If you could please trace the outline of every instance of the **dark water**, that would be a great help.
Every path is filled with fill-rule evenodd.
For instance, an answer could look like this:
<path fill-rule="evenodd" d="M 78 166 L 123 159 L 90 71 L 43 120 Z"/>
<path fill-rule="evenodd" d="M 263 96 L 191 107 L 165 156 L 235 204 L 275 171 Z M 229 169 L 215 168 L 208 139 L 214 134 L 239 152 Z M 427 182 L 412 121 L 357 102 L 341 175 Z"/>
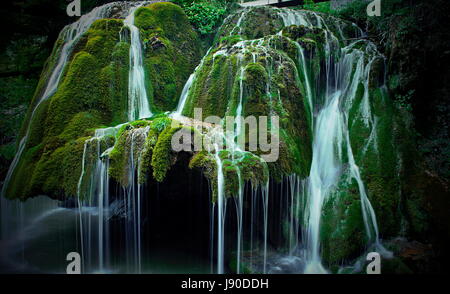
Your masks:
<path fill-rule="evenodd" d="M 66 259 L 68 252 L 80 252 L 79 227 L 79 208 L 69 208 L 61 207 L 61 202 L 42 196 L 22 202 L 2 199 L 1 206 L 0 273 L 66 273 L 66 268 L 69 263 Z M 209 273 L 211 268 L 209 259 L 190 254 L 182 250 L 165 247 L 146 246 L 143 250 L 141 273 Z M 112 246 L 111 259 L 111 264 L 100 272 L 94 266 L 85 269 L 85 273 L 134 273 L 119 247 Z M 94 225 L 97 214 L 96 208 L 85 208 L 82 214 L 91 214 Z"/>

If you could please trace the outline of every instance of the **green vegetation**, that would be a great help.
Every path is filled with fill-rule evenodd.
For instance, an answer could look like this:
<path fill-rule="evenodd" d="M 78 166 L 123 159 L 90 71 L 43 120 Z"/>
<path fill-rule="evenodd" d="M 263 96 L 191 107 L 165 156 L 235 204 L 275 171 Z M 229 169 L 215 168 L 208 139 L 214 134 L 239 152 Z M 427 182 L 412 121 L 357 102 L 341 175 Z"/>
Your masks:
<path fill-rule="evenodd" d="M 335 193 L 329 196 L 324 204 L 323 213 L 321 220 L 321 229 L 320 236 L 322 247 L 322 257 L 325 263 L 329 265 L 337 265 L 360 255 L 368 241 L 365 230 L 361 208 L 361 204 L 358 186 L 355 180 L 349 181 L 345 172 L 342 178 Z"/>
<path fill-rule="evenodd" d="M 326 1 L 317 3 L 316 4 L 314 0 L 306 0 L 304 5 L 298 7 L 297 9 L 302 9 L 314 11 L 324 13 L 331 13 L 332 11 L 331 7 L 330 6 L 330 1 Z"/>
<path fill-rule="evenodd" d="M 183 8 L 191 23 L 198 32 L 203 35 L 207 35 L 213 33 L 221 23 L 224 17 L 230 10 L 234 8 L 233 4 L 238 1 L 234 0 L 175 0 L 174 3 L 178 4 Z"/>
<path fill-rule="evenodd" d="M 174 110 L 177 106 L 178 100 L 184 85 L 190 75 L 199 62 L 201 57 L 201 46 L 199 38 L 197 34 L 189 24 L 189 21 L 181 8 L 171 3 L 162 2 L 164 3 L 155 3 L 137 10 L 135 16 L 135 25 L 141 29 L 141 37 L 145 50 L 145 61 L 147 77 L 147 92 L 151 98 L 153 112 L 161 112 Z"/>
<path fill-rule="evenodd" d="M 171 141 L 173 134 L 182 128 L 178 127 L 173 128 L 171 127 L 165 129 L 160 135 L 156 144 L 153 150 L 151 165 L 153 169 L 153 176 L 158 182 L 162 182 L 173 161 L 172 152 L 173 154 L 172 148 Z"/>

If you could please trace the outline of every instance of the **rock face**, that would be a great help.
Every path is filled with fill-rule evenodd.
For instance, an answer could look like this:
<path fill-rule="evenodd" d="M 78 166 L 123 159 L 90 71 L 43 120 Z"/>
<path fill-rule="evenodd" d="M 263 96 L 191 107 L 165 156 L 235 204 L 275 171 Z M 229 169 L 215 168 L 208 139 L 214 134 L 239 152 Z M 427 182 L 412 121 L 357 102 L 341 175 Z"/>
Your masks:
<path fill-rule="evenodd" d="M 28 140 L 6 191 L 6 197 L 24 199 L 41 194 L 56 198 L 73 197 L 88 198 L 93 195 L 89 188 L 99 175 L 126 188 L 163 183 L 172 166 L 182 163 L 202 172 L 211 181 L 213 203 L 221 200 L 223 196 L 241 196 L 246 182 L 255 187 L 267 186 L 270 178 L 275 185 L 292 185 L 282 193 L 290 193 L 292 209 L 289 226 L 298 226 L 294 239 L 302 239 L 305 243 L 306 268 L 317 261 L 331 268 L 353 259 L 363 253 L 366 247 L 403 232 L 422 234 L 427 231 L 428 214 L 420 209 L 426 201 L 423 195 L 432 178 L 423 176 L 419 164 L 414 164 L 414 142 L 404 115 L 392 105 L 385 84 L 384 58 L 354 24 L 316 13 L 268 8 L 243 9 L 229 16 L 219 30 L 212 46 L 202 60 L 199 39 L 181 8 L 170 3 L 154 3 L 136 10 L 134 24 L 139 28 L 143 51 L 146 83 L 145 87 L 154 117 L 127 123 L 129 47 L 122 19 L 112 18 L 96 20 L 73 46 L 56 93 L 39 105 L 31 116 Z M 174 152 L 171 148 L 172 137 L 180 130 L 205 138 L 204 128 L 196 129 L 163 113 L 176 110 L 178 104 L 178 114 L 193 118 L 196 108 L 202 108 L 202 118 L 209 116 L 279 117 L 279 158 L 274 162 L 265 163 L 261 159 L 266 150 L 198 151 Z M 43 90 L 62 45 L 59 39 L 38 86 L 36 96 Z M 273 247 L 281 247 L 290 242 L 293 234 L 283 227 L 283 236 L 271 239 Z M 422 190 L 411 190 L 410 181 L 415 181 Z M 179 96 L 186 99 L 180 107 Z M 243 145 L 249 146 L 249 134 Z M 318 197 L 322 201 L 313 206 Z M 114 9 L 114 16 L 121 14 Z"/>

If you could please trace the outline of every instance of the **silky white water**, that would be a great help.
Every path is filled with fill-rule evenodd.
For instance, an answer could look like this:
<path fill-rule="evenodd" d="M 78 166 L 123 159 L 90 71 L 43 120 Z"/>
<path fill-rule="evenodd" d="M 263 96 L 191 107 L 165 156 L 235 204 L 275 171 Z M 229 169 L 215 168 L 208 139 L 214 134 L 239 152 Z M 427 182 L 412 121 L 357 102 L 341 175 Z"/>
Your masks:
<path fill-rule="evenodd" d="M 190 93 L 190 90 L 195 81 L 196 76 L 198 72 L 198 69 L 201 68 L 206 58 L 209 54 L 213 47 L 210 47 L 203 58 L 202 59 L 199 64 L 194 70 L 194 71 L 189 77 L 184 86 L 176 109 L 171 115 L 171 117 L 175 118 L 175 119 L 181 116 L 186 103 L 187 103 L 188 98 Z"/>
<path fill-rule="evenodd" d="M 109 177 L 108 173 L 109 163 L 108 155 L 113 146 L 108 146 L 104 149 L 101 144 L 105 144 L 108 137 L 116 135 L 123 124 L 114 127 L 96 130 L 94 137 L 86 141 L 83 157 L 82 171 L 78 186 L 78 198 L 84 200 L 79 202 L 80 210 L 94 206 L 97 210 L 97 229 L 92 228 L 92 215 L 87 215 L 84 220 L 80 211 L 80 232 L 82 245 L 83 259 L 91 268 L 99 272 L 108 272 L 110 265 L 110 252 L 109 221 L 111 217 L 111 203 L 109 187 Z M 136 175 L 139 167 L 140 157 L 135 158 L 135 154 L 140 154 L 140 150 L 136 150 L 136 140 L 145 141 L 149 128 L 142 128 L 131 131 L 131 142 L 128 163 L 128 186 L 123 189 L 123 198 L 114 200 L 114 204 L 119 206 L 119 211 L 122 210 L 125 218 L 125 249 L 128 271 L 140 273 L 142 268 L 141 261 L 142 257 L 141 248 L 141 186 L 138 182 Z M 128 120 L 131 121 L 152 116 L 145 86 L 145 75 L 143 61 L 143 52 L 141 44 L 139 30 L 134 24 L 136 9 L 150 2 L 138 2 L 132 4 L 128 14 L 124 21 L 124 27 L 129 28 L 130 54 L 130 60 L 128 94 Z M 91 172 L 90 179 L 85 179 L 86 156 L 90 151 L 86 149 L 94 140 L 97 145 L 96 163 L 90 163 L 94 173 Z M 90 187 L 83 196 L 80 186 L 87 180 Z M 98 254 L 98 260 L 92 257 Z M 99 250 L 94 250 L 95 246 Z"/>
<path fill-rule="evenodd" d="M 286 26 L 295 25 L 323 28 L 325 33 L 325 89 L 323 93 L 324 98 L 320 99 L 317 93 L 313 93 L 308 74 L 306 70 L 307 64 L 305 60 L 304 49 L 297 43 L 299 64 L 304 76 L 303 80 L 306 90 L 306 98 L 308 102 L 313 132 L 313 157 L 309 176 L 306 181 L 306 204 L 304 216 L 305 228 L 304 244 L 305 248 L 305 273 L 328 273 L 321 262 L 320 241 L 320 232 L 321 218 L 324 202 L 336 186 L 342 174 L 344 162 L 343 153 L 347 155 L 350 171 L 349 177 L 357 180 L 361 202 L 361 206 L 367 239 L 375 244 L 377 248 L 385 254 L 390 255 L 382 246 L 379 240 L 378 227 L 374 210 L 367 196 L 363 182 L 354 158 L 350 143 L 348 118 L 350 109 L 355 98 L 357 87 L 361 82 L 364 86 L 364 93 L 359 114 L 369 127 L 373 127 L 374 120 L 370 111 L 368 83 L 371 66 L 373 61 L 379 54 L 371 43 L 366 44 L 367 48 L 365 52 L 355 49 L 354 46 L 358 40 L 339 50 L 339 38 L 344 39 L 340 23 L 333 23 L 340 36 L 335 36 L 329 25 L 320 15 L 313 12 L 302 12 L 290 10 L 280 10 L 279 14 Z M 355 26 L 355 35 L 362 36 L 361 30 Z M 364 62 L 365 55 L 369 55 L 369 62 Z M 291 187 L 291 193 L 296 190 Z"/>
<path fill-rule="evenodd" d="M 222 161 L 219 155 L 220 150 L 218 145 L 214 143 L 215 153 L 215 159 L 217 166 L 217 204 L 218 214 L 217 218 L 218 222 L 218 230 L 217 253 L 217 274 L 224 274 L 224 233 L 225 227 L 226 205 L 226 200 L 224 194 L 224 177 L 222 167 Z"/>
<path fill-rule="evenodd" d="M 130 32 L 130 51 L 129 64 L 130 62 L 128 93 L 128 120 L 133 121 L 137 119 L 147 118 L 152 116 L 146 90 L 145 81 L 144 60 L 139 28 L 135 27 L 135 13 L 138 8 L 145 4 L 146 3 L 140 3 L 136 6 L 131 8 L 129 14 L 124 21 L 124 26 L 128 28 Z"/>
<path fill-rule="evenodd" d="M 320 233 L 320 221 L 323 203 L 330 190 L 337 181 L 339 174 L 340 164 L 340 158 L 336 158 L 336 153 L 335 146 L 340 146 L 342 135 L 342 118 L 338 107 L 339 103 L 340 92 L 337 92 L 330 97 L 324 109 L 320 111 L 317 118 L 316 129 L 314 133 L 313 152 L 313 158 L 308 183 L 308 205 L 309 209 L 307 233 L 306 240 L 307 240 L 308 264 L 305 270 L 306 273 L 326 273 L 326 270 L 321 266 L 319 241 Z"/>

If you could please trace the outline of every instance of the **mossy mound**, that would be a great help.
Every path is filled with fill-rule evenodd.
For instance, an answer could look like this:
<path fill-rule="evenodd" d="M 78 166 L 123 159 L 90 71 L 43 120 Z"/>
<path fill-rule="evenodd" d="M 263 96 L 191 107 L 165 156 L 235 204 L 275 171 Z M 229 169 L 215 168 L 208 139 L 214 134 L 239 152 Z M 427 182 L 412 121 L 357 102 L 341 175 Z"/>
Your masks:
<path fill-rule="evenodd" d="M 241 109 L 240 116 L 247 117 L 252 116 L 257 119 L 263 116 L 268 117 L 270 130 L 270 116 L 279 116 L 281 146 L 279 160 L 269 164 L 272 176 L 280 180 L 281 176 L 296 173 L 305 178 L 309 173 L 309 168 L 311 160 L 311 135 L 310 124 L 305 105 L 305 89 L 303 75 L 297 70 L 298 60 L 298 50 L 290 39 L 282 36 L 267 36 L 256 42 L 252 40 L 246 41 L 229 42 L 223 39 L 204 59 L 201 66 L 196 73 L 195 79 L 182 114 L 193 117 L 195 108 L 202 108 L 202 117 L 215 116 L 221 117 L 238 115 L 237 110 Z M 245 132 L 245 143 L 248 148 L 250 133 Z M 261 156 L 264 152 L 259 150 L 255 153 Z"/>
<path fill-rule="evenodd" d="M 365 230 L 361 206 L 360 195 L 356 181 L 348 176 L 348 172 L 345 172 L 342 177 L 335 191 L 325 200 L 321 222 L 320 238 L 322 246 L 322 257 L 324 262 L 328 265 L 338 265 L 357 257 L 362 253 L 368 240 Z"/>
<path fill-rule="evenodd" d="M 30 128 L 25 154 L 14 174 L 14 178 L 7 191 L 7 198 L 24 198 L 35 195 L 44 194 L 57 198 L 76 195 L 77 179 L 81 172 L 81 163 L 83 144 L 78 138 L 93 135 L 93 130 L 103 125 L 108 125 L 125 119 L 126 109 L 126 95 L 120 95 L 127 90 L 128 54 L 124 44 L 120 43 L 119 34 L 123 24 L 122 20 L 110 19 L 97 20 L 76 45 L 56 93 L 46 101 L 42 102 L 36 110 Z M 40 81 L 44 80 L 48 77 L 44 74 Z M 70 176 L 62 177 L 69 172 Z"/>
<path fill-rule="evenodd" d="M 257 7 L 244 9 L 228 17 L 227 19 L 220 29 L 216 38 L 217 41 L 224 37 L 234 35 L 241 35 L 243 39 L 249 40 L 261 38 L 270 35 L 274 35 L 280 31 L 283 27 L 283 22 L 276 10 L 268 7 Z"/>

